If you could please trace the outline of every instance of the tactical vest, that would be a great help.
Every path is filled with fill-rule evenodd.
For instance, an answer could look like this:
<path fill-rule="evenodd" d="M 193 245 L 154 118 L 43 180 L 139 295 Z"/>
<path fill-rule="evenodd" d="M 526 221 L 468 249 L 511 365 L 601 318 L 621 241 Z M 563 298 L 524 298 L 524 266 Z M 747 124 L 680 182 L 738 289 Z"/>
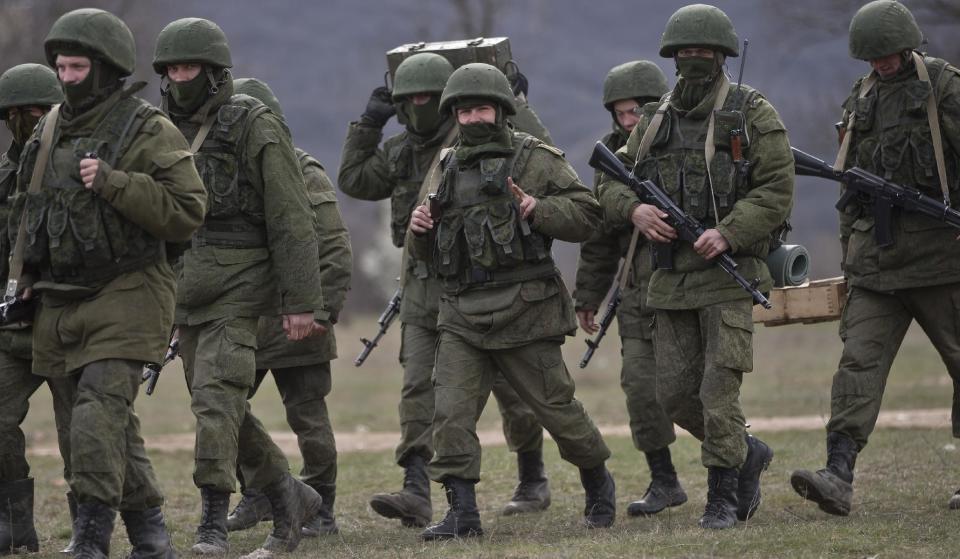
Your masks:
<path fill-rule="evenodd" d="M 218 108 L 214 124 L 194 157 L 195 165 L 207 191 L 207 208 L 204 223 L 194 236 L 192 242 L 192 247 L 213 246 L 237 248 L 267 247 L 263 196 L 253 187 L 246 173 L 247 162 L 245 148 L 250 128 L 256 118 L 269 110 L 267 106 L 247 95 L 233 95 L 229 101 Z"/>
<path fill-rule="evenodd" d="M 14 245 L 21 212 L 26 211 L 26 232 L 28 236 L 25 247 L 24 262 L 40 270 L 44 278 L 59 283 L 92 287 L 101 285 L 120 275 L 140 269 L 163 257 L 164 249 L 161 241 L 124 217 L 94 191 L 85 188 L 79 174 L 79 160 L 93 154 L 112 167 L 122 158 L 146 121 L 160 111 L 143 100 L 130 95 L 121 99 L 102 119 L 90 136 L 73 139 L 69 144 L 60 144 L 60 123 L 54 132 L 53 145 L 39 192 L 16 194 L 8 227 L 10 246 Z M 36 162 L 40 140 L 35 138 L 24 147 L 21 169 L 32 169 Z"/>
<path fill-rule="evenodd" d="M 12 197 L 16 193 L 17 169 L 17 162 L 9 159 L 9 152 L 0 157 L 0 198 L 0 230 L 3 230 L 0 234 L 0 280 L 6 280 L 9 274 L 9 258 L 12 248 L 11 240 L 16 234 L 16 229 L 10 230 L 10 223 L 14 221 L 10 219 Z"/>
<path fill-rule="evenodd" d="M 525 134 L 514 134 L 516 149 L 510 158 L 483 159 L 471 166 L 461 167 L 452 149 L 443 162 L 444 173 L 438 195 L 442 216 L 437 228 L 434 250 L 434 264 L 446 288 L 460 288 L 478 284 L 500 285 L 554 276 L 556 271 L 550 252 L 551 239 L 530 229 L 526 221 L 520 218 L 518 205 L 506 182 L 507 177 L 520 177 L 532 150 L 544 142 Z"/>
<path fill-rule="evenodd" d="M 411 214 L 418 202 L 418 197 L 424 180 L 430 170 L 429 165 L 437 150 L 443 149 L 442 138 L 446 136 L 452 124 L 448 122 L 443 125 L 437 133 L 436 145 L 418 150 L 409 132 L 405 132 L 401 140 L 390 147 L 385 155 L 391 177 L 397 182 L 391 194 L 391 231 L 393 244 L 398 248 L 403 246 Z"/>
<path fill-rule="evenodd" d="M 942 198 L 931 133 L 927 113 L 927 100 L 932 88 L 936 88 L 936 100 L 941 98 L 940 86 L 957 70 L 940 59 L 925 57 L 925 61 L 930 77 L 930 83 L 923 82 L 913 77 L 893 82 L 878 81 L 869 94 L 862 99 L 857 95 L 863 78 L 857 82 L 853 94 L 843 104 L 848 113 L 855 110 L 855 121 L 850 149 L 854 158 L 852 164 L 879 175 L 890 181 L 913 187 L 936 199 Z M 956 194 L 958 175 L 958 156 L 956 151 L 946 146 L 944 157 L 948 183 Z"/>

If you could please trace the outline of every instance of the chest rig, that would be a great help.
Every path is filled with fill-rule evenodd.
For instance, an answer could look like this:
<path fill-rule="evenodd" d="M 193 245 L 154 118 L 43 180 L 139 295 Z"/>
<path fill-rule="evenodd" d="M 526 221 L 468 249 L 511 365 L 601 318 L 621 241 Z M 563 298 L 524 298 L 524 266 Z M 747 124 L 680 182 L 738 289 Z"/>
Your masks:
<path fill-rule="evenodd" d="M 192 247 L 213 246 L 236 248 L 254 248 L 268 246 L 264 221 L 264 206 L 263 197 L 252 185 L 246 172 L 247 164 L 246 143 L 250 128 L 255 118 L 269 110 L 267 106 L 246 95 L 233 95 L 229 101 L 218 108 L 210 129 L 194 156 L 195 163 L 208 195 L 207 213 L 203 224 L 192 239 Z"/>
<path fill-rule="evenodd" d="M 17 162 L 10 159 L 11 153 L 0 156 L 0 232 L 0 280 L 6 280 L 9 274 L 9 257 L 12 245 L 11 239 L 16 236 L 16 228 L 9 232 L 9 226 L 11 210 L 11 202 L 10 197 L 14 195 L 16 191 L 17 169 Z"/>
<path fill-rule="evenodd" d="M 119 100 L 105 115 L 90 136 L 64 137 L 59 122 L 54 134 L 53 147 L 44 172 L 41 189 L 35 193 L 22 192 L 14 196 L 7 229 L 10 246 L 14 244 L 21 212 L 26 212 L 26 240 L 24 262 L 39 269 L 45 279 L 73 285 L 92 286 L 103 284 L 120 275 L 139 269 L 163 257 L 163 243 L 124 217 L 94 191 L 85 188 L 79 174 L 80 159 L 94 156 L 115 168 L 146 121 L 160 111 L 141 99 L 128 94 Z M 40 140 L 36 138 L 25 146 L 22 169 L 32 169 L 36 162 Z"/>
<path fill-rule="evenodd" d="M 507 186 L 506 177 L 520 177 L 531 153 L 541 141 L 531 136 L 517 134 L 513 140 L 518 144 L 511 158 L 482 159 L 475 165 L 461 166 L 452 149 L 444 162 L 444 174 L 437 196 L 443 213 L 438 225 L 434 250 L 434 263 L 446 287 L 465 287 L 479 284 L 492 285 L 513 283 L 554 276 L 556 271 L 550 252 L 550 239 L 530 229 L 529 224 L 520 217 L 519 205 Z"/>

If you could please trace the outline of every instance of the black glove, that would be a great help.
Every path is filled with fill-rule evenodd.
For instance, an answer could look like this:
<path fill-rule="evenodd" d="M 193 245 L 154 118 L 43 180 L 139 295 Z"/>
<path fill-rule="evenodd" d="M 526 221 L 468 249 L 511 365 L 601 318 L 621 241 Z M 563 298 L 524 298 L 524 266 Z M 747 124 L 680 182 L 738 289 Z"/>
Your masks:
<path fill-rule="evenodd" d="M 390 90 L 387 87 L 381 86 L 373 90 L 368 101 L 364 112 L 361 117 L 361 120 L 378 128 L 382 128 L 392 116 L 396 115 L 396 110 L 393 104 Z"/>
<path fill-rule="evenodd" d="M 508 75 L 509 81 L 513 92 L 515 96 L 519 96 L 522 93 L 526 98 L 528 94 L 529 85 L 527 77 L 518 70 Z"/>

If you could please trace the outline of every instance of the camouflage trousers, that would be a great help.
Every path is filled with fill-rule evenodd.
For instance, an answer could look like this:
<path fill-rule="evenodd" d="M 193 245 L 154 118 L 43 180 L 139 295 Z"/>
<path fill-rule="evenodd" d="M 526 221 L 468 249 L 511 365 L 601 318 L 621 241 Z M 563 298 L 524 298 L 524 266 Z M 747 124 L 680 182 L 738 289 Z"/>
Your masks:
<path fill-rule="evenodd" d="M 335 484 L 337 476 L 337 455 L 336 444 L 325 398 L 330 392 L 332 383 L 330 361 L 317 364 L 282 368 L 271 370 L 286 411 L 287 423 L 296 435 L 304 466 L 300 473 L 301 480 L 314 487 Z M 256 393 L 267 373 L 267 369 L 256 370 L 256 381 L 250 392 L 250 398 Z"/>
<path fill-rule="evenodd" d="M 611 455 L 599 431 L 574 396 L 575 385 L 562 359 L 559 341 L 538 341 L 519 347 L 500 350 L 488 350 L 475 347 L 459 336 L 450 332 L 441 332 L 436 355 L 435 380 L 435 413 L 433 435 L 435 453 L 429 467 L 430 478 L 440 483 L 448 476 L 479 481 L 481 468 L 481 449 L 475 426 L 497 378 L 504 378 L 556 442 L 563 458 L 581 468 L 590 468 L 602 464 Z"/>
<path fill-rule="evenodd" d="M 440 335 L 438 331 L 407 323 L 402 324 L 400 362 L 403 368 L 403 383 L 399 408 L 401 428 L 401 441 L 396 450 L 396 460 L 399 465 L 410 455 L 419 455 L 428 462 L 433 456 L 432 426 L 435 406 L 433 378 L 435 352 Z M 502 375 L 497 375 L 493 382 L 492 390 L 503 419 L 503 430 L 509 449 L 513 452 L 523 452 L 542 449 L 543 429 L 532 410 L 523 401 Z M 480 410 L 486 402 L 485 398 Z"/>
<path fill-rule="evenodd" d="M 915 319 L 933 344 L 945 365 L 954 387 L 952 414 L 954 436 L 959 438 L 960 406 L 958 402 L 958 388 L 960 384 L 960 283 L 900 290 L 890 293 L 882 293 L 856 287 L 852 287 L 841 318 L 840 335 L 844 345 L 838 369 L 834 376 L 831 397 L 831 417 L 826 431 L 841 433 L 853 439 L 860 448 L 864 447 L 876 424 L 886 383 L 893 360 L 911 323 Z"/>
<path fill-rule="evenodd" d="M 196 419 L 196 437 L 194 482 L 197 487 L 209 487 L 222 492 L 234 492 L 236 488 L 236 472 L 239 467 L 247 487 L 258 491 L 282 478 L 288 472 L 288 463 L 259 420 L 252 415 L 247 399 L 256 379 L 255 355 L 258 318 L 224 318 L 196 325 L 180 326 L 180 345 L 187 385 L 191 395 L 191 409 Z"/>
<path fill-rule="evenodd" d="M 740 389 L 743 373 L 753 369 L 752 336 L 752 300 L 740 300 L 721 303 L 690 310 L 656 310 L 654 338 L 657 368 L 657 399 L 672 421 L 688 431 L 701 441 L 701 460 L 705 467 L 738 468 L 746 459 L 745 422 L 740 403 Z"/>
<path fill-rule="evenodd" d="M 643 452 L 650 452 L 664 448 L 673 443 L 676 439 L 673 423 L 661 406 L 657 399 L 657 368 L 652 340 L 643 338 L 621 337 L 622 364 L 620 382 L 625 395 L 631 434 L 635 448 Z"/>

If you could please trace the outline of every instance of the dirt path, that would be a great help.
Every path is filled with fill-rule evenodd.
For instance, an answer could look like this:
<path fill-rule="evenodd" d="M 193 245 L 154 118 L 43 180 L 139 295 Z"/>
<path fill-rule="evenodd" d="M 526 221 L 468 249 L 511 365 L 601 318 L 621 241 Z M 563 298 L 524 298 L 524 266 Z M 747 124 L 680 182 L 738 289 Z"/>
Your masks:
<path fill-rule="evenodd" d="M 880 412 L 878 427 L 893 428 L 942 428 L 950 425 L 950 410 L 945 408 Z M 338 452 L 375 452 L 392 450 L 399 440 L 399 432 L 338 432 L 336 436 Z M 761 433 L 765 432 L 822 430 L 828 418 L 820 416 L 791 416 L 785 417 L 751 418 L 751 432 Z M 169 452 L 191 450 L 194 444 L 194 433 L 179 433 L 146 437 L 146 446 L 153 452 Z M 270 432 L 273 439 L 287 455 L 294 455 L 299 452 L 295 436 L 290 431 Z M 485 430 L 478 433 L 481 443 L 486 446 L 506 444 L 501 430 Z M 27 454 L 37 456 L 59 456 L 59 449 L 54 444 L 29 448 Z M 627 425 L 605 425 L 600 427 L 602 434 L 612 436 L 631 436 Z M 685 431 L 679 430 L 683 436 L 690 436 Z"/>

